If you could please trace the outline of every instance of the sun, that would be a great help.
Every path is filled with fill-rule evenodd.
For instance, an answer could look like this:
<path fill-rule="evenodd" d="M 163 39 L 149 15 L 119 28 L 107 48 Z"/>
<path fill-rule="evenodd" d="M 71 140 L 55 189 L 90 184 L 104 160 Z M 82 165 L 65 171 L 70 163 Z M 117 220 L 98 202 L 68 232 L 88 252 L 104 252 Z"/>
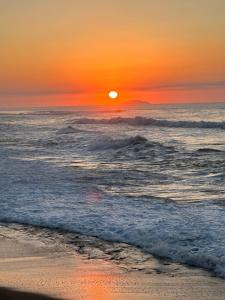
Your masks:
<path fill-rule="evenodd" d="M 118 96 L 118 92 L 116 91 L 110 91 L 108 94 L 109 98 L 114 99 L 116 99 Z"/>

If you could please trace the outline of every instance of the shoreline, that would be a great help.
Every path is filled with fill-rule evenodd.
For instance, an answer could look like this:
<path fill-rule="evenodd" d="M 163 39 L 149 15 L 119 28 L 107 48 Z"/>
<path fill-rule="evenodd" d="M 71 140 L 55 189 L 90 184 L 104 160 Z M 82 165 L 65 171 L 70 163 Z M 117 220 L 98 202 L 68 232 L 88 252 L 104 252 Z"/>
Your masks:
<path fill-rule="evenodd" d="M 7 293 L 10 293 L 10 299 L 35 299 L 52 299 L 50 298 L 42 298 L 45 296 L 33 295 L 31 296 L 40 298 L 26 298 L 27 294 L 19 294 L 19 291 L 26 291 L 46 295 L 59 299 L 78 300 L 112 300 L 116 299 L 123 300 L 162 300 L 185 299 L 192 300 L 197 299 L 202 300 L 221 299 L 225 299 L 225 280 L 212 276 L 206 271 L 158 260 L 153 257 L 144 263 L 145 257 L 143 260 L 142 265 L 135 262 L 135 255 L 141 255 L 137 252 L 130 252 L 129 247 L 124 249 L 129 252 L 126 258 L 122 252 L 125 261 L 120 257 L 121 263 L 116 263 L 103 257 L 96 249 L 92 250 L 89 246 L 83 247 L 84 251 L 83 255 L 77 253 L 73 244 L 67 244 L 62 242 L 59 237 L 47 235 L 47 233 L 41 234 L 41 230 L 36 232 L 31 230 L 27 231 L 21 228 L 16 230 L 5 225 L 1 226 L 0 245 L 0 285 L 10 289 Z M 129 254 L 131 254 L 131 261 L 129 266 Z M 5 291 L 0 289 L 0 297 L 2 300 L 1 293 Z M 17 292 L 17 298 L 12 298 Z M 10 291 L 15 288 L 18 292 Z M 85 238 L 83 242 L 85 245 Z"/>
<path fill-rule="evenodd" d="M 71 232 L 61 229 L 56 229 L 20 223 L 0 223 L 0 231 L 3 227 L 4 235 L 24 241 L 28 239 L 32 240 L 35 243 L 43 242 L 46 244 L 55 242 L 59 245 L 69 247 L 70 251 L 75 252 L 85 258 L 90 259 L 101 259 L 112 262 L 128 272 L 133 271 L 140 271 L 150 275 L 156 272 L 156 274 L 164 273 L 170 276 L 175 276 L 183 273 L 192 271 L 195 272 L 204 272 L 207 276 L 219 278 L 225 280 L 225 278 L 217 275 L 212 270 L 194 265 L 190 265 L 180 262 L 173 261 L 172 259 L 153 255 L 136 246 L 120 242 L 107 241 L 94 236 L 89 236 L 75 232 Z"/>

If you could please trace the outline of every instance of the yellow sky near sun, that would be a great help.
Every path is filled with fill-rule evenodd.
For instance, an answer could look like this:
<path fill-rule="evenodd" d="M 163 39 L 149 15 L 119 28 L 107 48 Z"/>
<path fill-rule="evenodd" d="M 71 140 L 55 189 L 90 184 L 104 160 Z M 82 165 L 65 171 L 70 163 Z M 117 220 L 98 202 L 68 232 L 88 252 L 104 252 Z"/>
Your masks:
<path fill-rule="evenodd" d="M 53 105 L 90 104 L 103 103 L 108 90 L 118 89 L 123 97 L 148 99 L 152 102 L 195 101 L 202 101 L 225 100 L 225 0 L 191 0 L 187 1 L 175 0 L 116 0 L 112 1 L 102 0 L 41 0 L 37 1 L 21 0 L 0 0 L 0 105 Z"/>

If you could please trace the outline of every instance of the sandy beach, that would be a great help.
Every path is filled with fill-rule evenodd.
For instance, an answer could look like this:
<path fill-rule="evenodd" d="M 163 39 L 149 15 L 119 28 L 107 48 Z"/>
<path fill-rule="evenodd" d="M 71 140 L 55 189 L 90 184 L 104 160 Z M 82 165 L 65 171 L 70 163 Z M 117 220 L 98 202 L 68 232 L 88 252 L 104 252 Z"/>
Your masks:
<path fill-rule="evenodd" d="M 150 275 L 140 271 L 129 271 L 112 262 L 99 259 L 89 259 L 77 253 L 67 245 L 46 239 L 31 239 L 26 233 L 20 234 L 13 230 L 1 227 L 0 248 L 0 286 L 18 291 L 0 289 L 0 300 L 15 299 L 51 299 L 32 294 L 20 293 L 23 291 L 47 295 L 58 299 L 79 300 L 112 300 L 116 299 L 123 300 L 158 300 L 187 299 L 191 300 L 198 299 L 225 299 L 225 281 L 219 278 L 213 277 L 207 272 L 202 270 L 189 268 L 183 266 L 177 267 L 179 271 L 174 268 L 174 272 L 153 272 Z M 151 265 L 155 266 L 154 260 Z"/>

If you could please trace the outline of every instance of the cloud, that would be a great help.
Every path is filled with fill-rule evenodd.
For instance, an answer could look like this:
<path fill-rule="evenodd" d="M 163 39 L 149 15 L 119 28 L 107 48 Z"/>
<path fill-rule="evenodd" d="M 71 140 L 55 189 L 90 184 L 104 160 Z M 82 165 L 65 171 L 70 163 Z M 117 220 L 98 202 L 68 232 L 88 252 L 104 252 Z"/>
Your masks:
<path fill-rule="evenodd" d="M 213 89 L 221 89 L 225 88 L 225 81 L 221 81 L 199 82 L 188 82 L 170 83 L 154 85 L 146 83 L 145 84 L 134 87 L 134 89 L 139 90 L 155 90 L 153 91 L 162 90 L 194 90 Z"/>
<path fill-rule="evenodd" d="M 41 96 L 60 95 L 68 95 L 79 94 L 83 92 L 83 90 L 81 89 L 35 89 L 37 90 L 29 89 L 0 89 L 0 96 L 19 96 L 17 97 L 24 96 Z"/>

